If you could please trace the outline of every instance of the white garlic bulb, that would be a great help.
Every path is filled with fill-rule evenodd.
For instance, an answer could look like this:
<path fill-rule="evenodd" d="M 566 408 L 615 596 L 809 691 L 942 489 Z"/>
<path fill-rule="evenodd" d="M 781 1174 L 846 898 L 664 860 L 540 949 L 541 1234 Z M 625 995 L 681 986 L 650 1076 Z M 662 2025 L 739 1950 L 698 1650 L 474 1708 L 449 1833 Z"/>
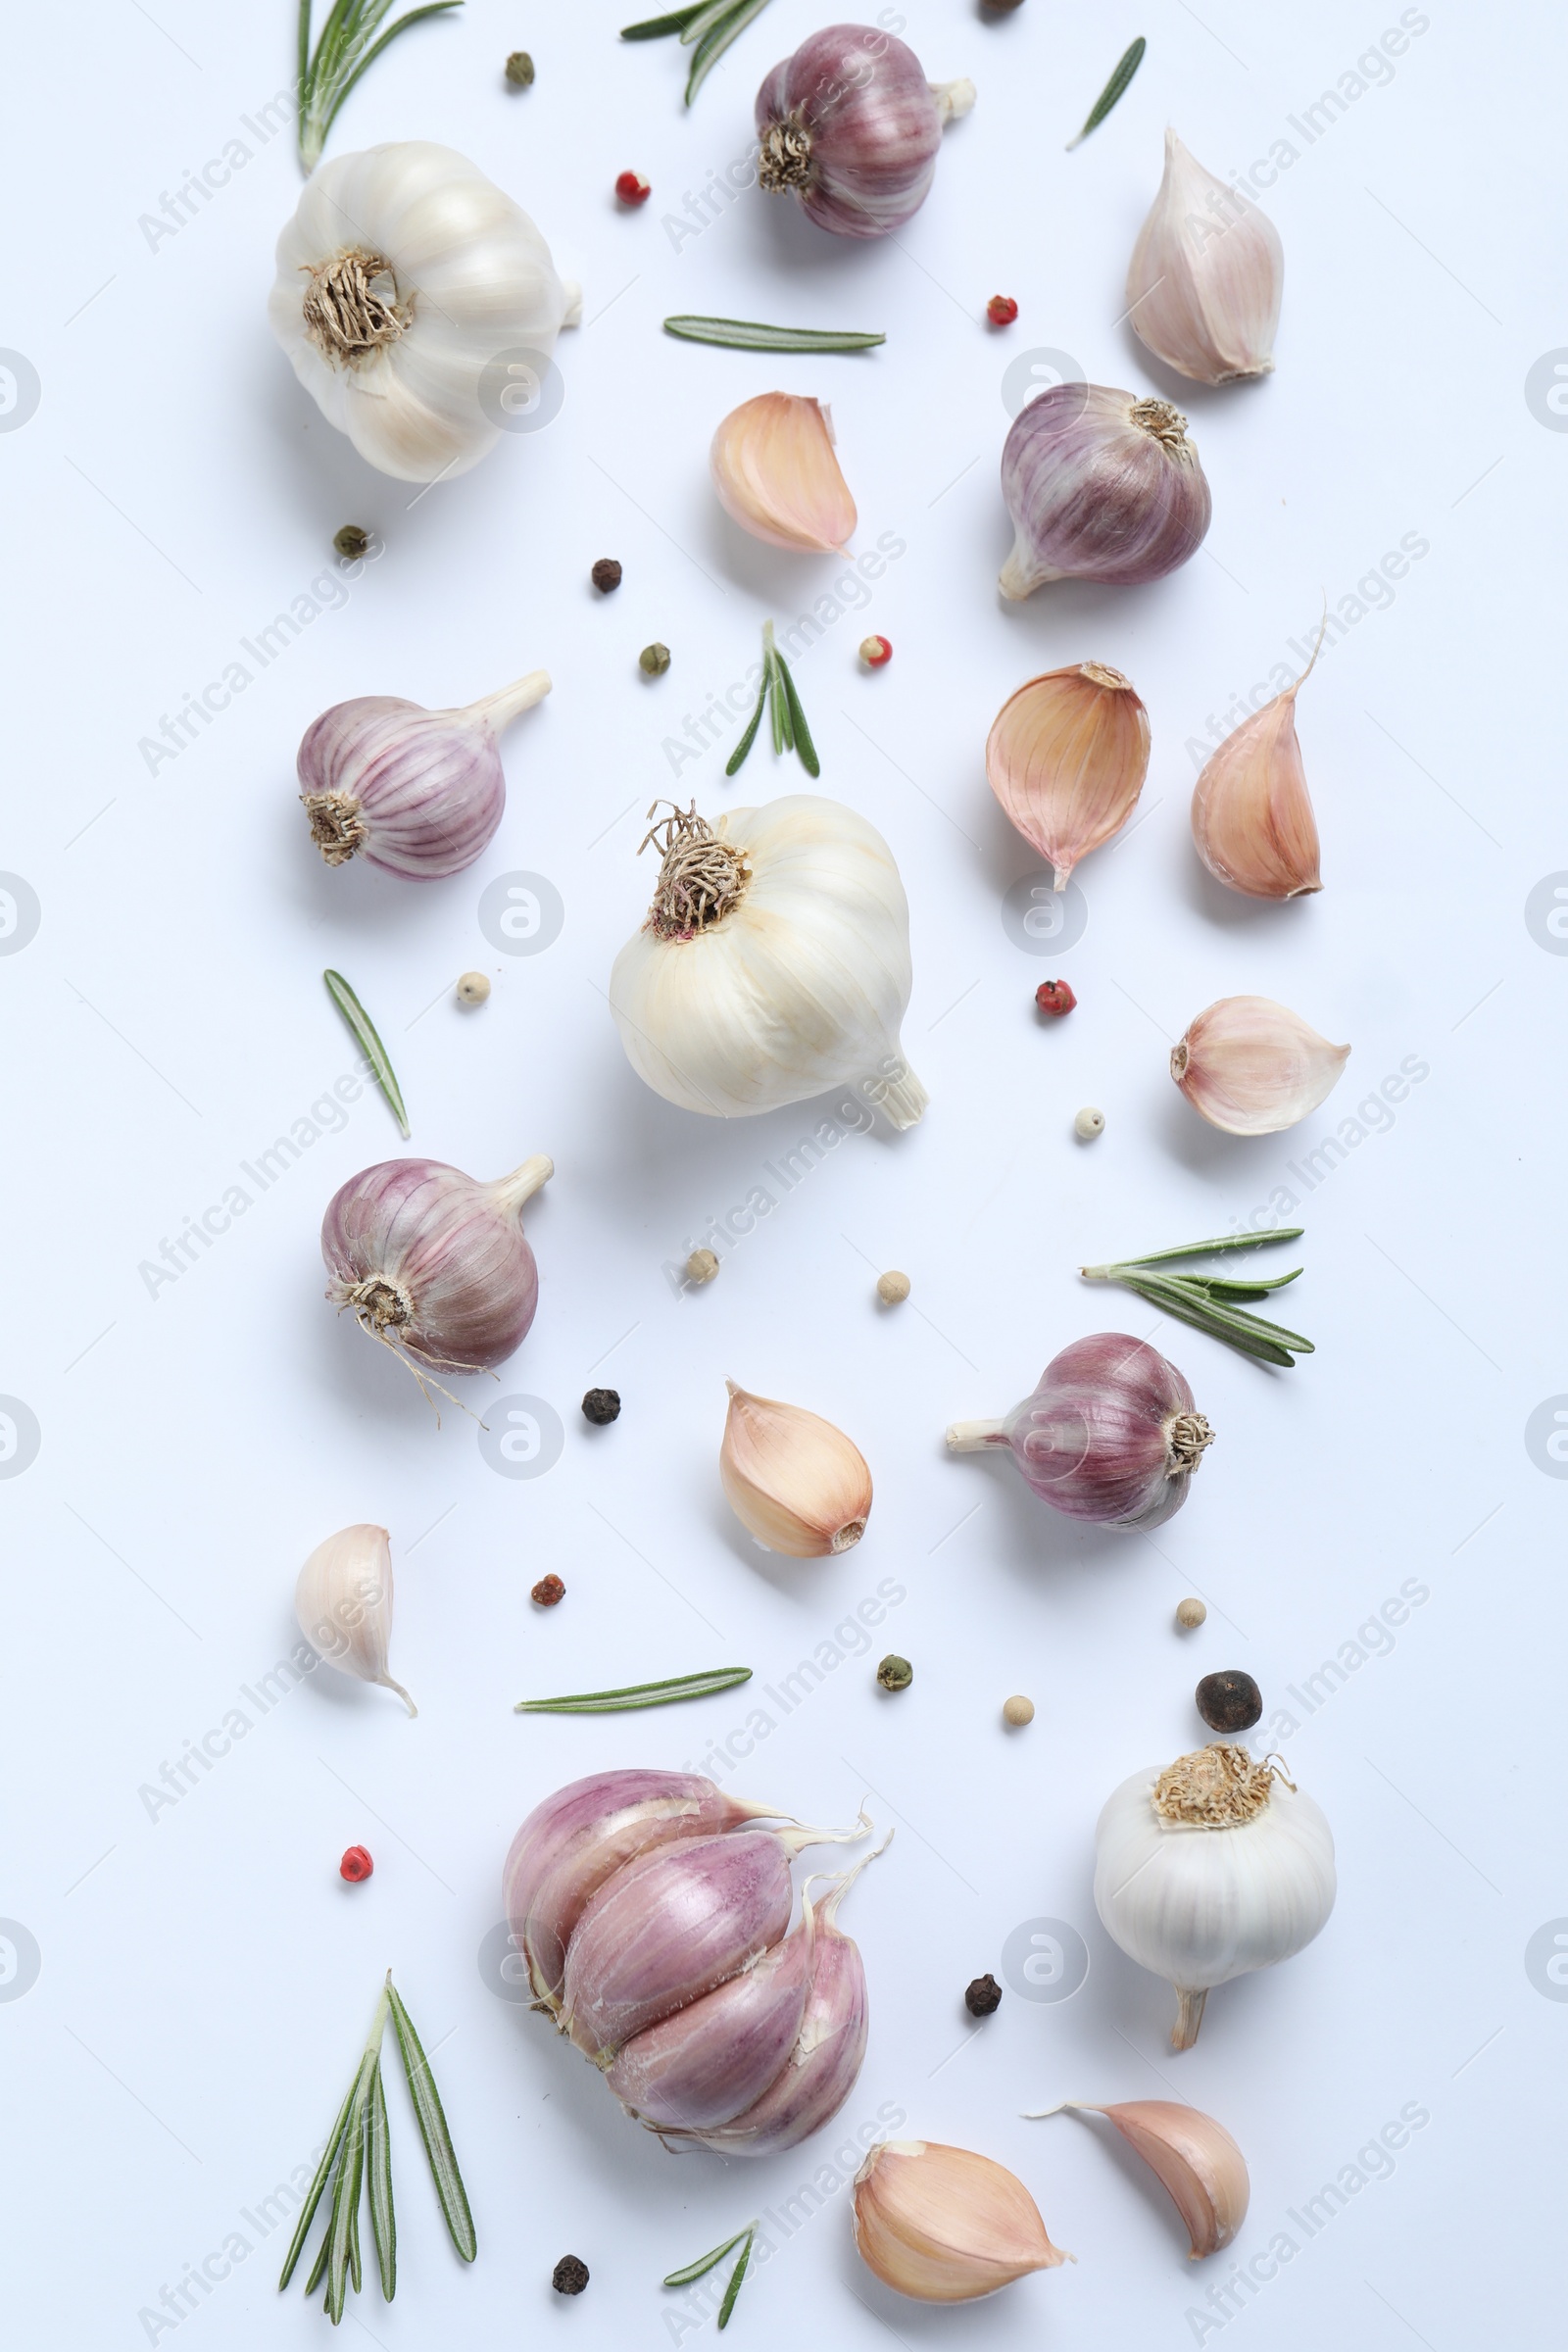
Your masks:
<path fill-rule="evenodd" d="M 436 142 L 409 140 L 334 158 L 317 170 L 277 243 L 277 273 L 268 309 L 272 330 L 324 416 L 378 470 L 404 480 L 430 482 L 465 472 L 491 449 L 508 419 L 522 377 L 550 359 L 559 329 L 580 320 L 581 289 L 559 278 L 544 239 L 527 215 L 464 157 Z"/>
<path fill-rule="evenodd" d="M 855 1086 L 902 1130 L 919 1121 L 929 1097 L 904 1058 L 898 1031 L 911 993 L 907 902 L 892 855 L 881 835 L 853 809 L 824 797 L 794 794 L 758 808 L 730 810 L 711 827 L 692 809 L 662 822 L 648 837 L 663 854 L 648 919 L 615 959 L 608 993 L 627 1057 L 645 1082 L 671 1103 L 715 1117 L 767 1112 L 843 1085 Z"/>
<path fill-rule="evenodd" d="M 304 1564 L 296 1584 L 295 1610 L 301 1630 L 325 1662 L 357 1678 L 390 1689 L 403 1698 L 411 1715 L 418 1713 L 411 1695 L 387 1671 L 393 1609 L 393 1583 L 388 1530 L 363 1523 L 342 1530 L 318 1546 Z"/>
<path fill-rule="evenodd" d="M 1101 1919 L 1118 1946 L 1142 1966 L 1172 1983 L 1179 2000 L 1173 2047 L 1187 2049 L 1196 2040 L 1208 1989 L 1240 1975 L 1276 1964 L 1300 1950 L 1318 1935 L 1334 1907 L 1336 1881 L 1332 1834 L 1320 1809 L 1268 1762 L 1253 1763 L 1245 1747 L 1219 1742 L 1181 1757 L 1166 1770 L 1136 1773 L 1112 1793 L 1098 1820 L 1094 1896 Z"/>

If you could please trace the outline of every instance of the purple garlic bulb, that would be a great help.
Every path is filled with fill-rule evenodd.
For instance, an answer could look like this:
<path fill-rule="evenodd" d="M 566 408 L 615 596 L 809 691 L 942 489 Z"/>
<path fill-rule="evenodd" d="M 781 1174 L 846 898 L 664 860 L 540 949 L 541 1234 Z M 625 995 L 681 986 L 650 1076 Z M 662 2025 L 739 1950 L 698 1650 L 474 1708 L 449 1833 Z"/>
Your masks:
<path fill-rule="evenodd" d="M 396 697 L 359 697 L 329 708 L 308 727 L 297 756 L 297 775 L 313 837 L 327 864 L 337 866 L 362 854 L 369 863 L 414 879 L 436 879 L 465 869 L 479 857 L 499 827 L 507 795 L 497 737 L 512 719 L 551 692 L 550 675 L 539 669 L 467 708 L 433 711 Z"/>
<path fill-rule="evenodd" d="M 858 2077 L 865 2042 L 865 1990 L 858 1955 L 833 1925 L 833 1913 L 851 1871 L 818 1912 L 806 1895 L 795 1931 L 791 1860 L 807 1846 L 864 1836 L 864 1816 L 849 1831 L 751 1827 L 768 1808 L 730 1798 L 706 1779 L 657 1771 L 620 1771 L 576 1782 L 534 1809 L 508 1854 L 502 1885 L 514 1942 L 524 1956 L 541 2010 L 599 2067 L 630 2115 L 672 2144 L 700 2144 L 742 2155 L 791 2146 L 836 2113 Z"/>
<path fill-rule="evenodd" d="M 1208 486 L 1182 414 L 1162 400 L 1081 383 L 1061 383 L 1033 399 L 1015 416 L 1002 458 L 1002 491 L 1015 528 L 1015 545 L 998 582 L 1004 596 L 1018 602 L 1049 581 L 1069 577 L 1132 587 L 1160 578 L 1188 560 L 1204 538 L 1212 511 Z"/>
<path fill-rule="evenodd" d="M 513 1353 L 532 1326 L 538 1296 L 538 1269 L 518 1219 L 521 1207 L 554 1172 L 550 1158 L 535 1154 L 505 1179 L 481 1185 L 449 1165 L 418 1157 L 378 1163 L 354 1176 L 334 1195 L 323 1217 L 320 1248 L 330 1278 L 326 1296 L 341 1308 L 351 1308 L 362 1329 L 393 1350 L 421 1381 L 423 1370 L 470 1372 L 492 1369 Z"/>
<path fill-rule="evenodd" d="M 1125 1334 L 1105 1333 L 1084 1338 L 1060 1352 L 1047 1367 L 1036 1390 L 1004 1421 L 956 1422 L 946 1435 L 955 1452 L 1006 1445 L 1030 1488 L 1057 1510 L 1076 1519 L 1148 1530 L 1172 1517 L 1185 1501 L 1190 1478 L 1214 1436 L 1183 1375 L 1150 1345 Z"/>
<path fill-rule="evenodd" d="M 972 82 L 929 83 L 911 49 L 891 34 L 874 27 L 839 24 L 819 30 L 767 75 L 757 96 L 756 122 L 760 140 L 759 185 L 767 192 L 796 194 L 808 217 L 825 230 L 859 238 L 880 237 L 899 227 L 920 208 L 931 184 L 944 126 L 972 108 L 975 94 Z"/>

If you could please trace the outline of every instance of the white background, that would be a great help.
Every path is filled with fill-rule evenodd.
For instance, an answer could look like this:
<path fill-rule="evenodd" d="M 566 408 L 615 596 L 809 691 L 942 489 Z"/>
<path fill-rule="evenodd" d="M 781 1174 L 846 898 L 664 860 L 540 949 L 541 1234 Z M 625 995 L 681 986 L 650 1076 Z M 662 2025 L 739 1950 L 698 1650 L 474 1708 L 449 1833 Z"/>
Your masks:
<path fill-rule="evenodd" d="M 1524 379 L 1566 339 L 1552 164 L 1560 33 L 1436 4 L 1391 80 L 1309 145 L 1288 126 L 1399 17 L 1337 0 L 1306 15 L 1154 0 L 1135 20 L 1029 1 L 1014 16 L 907 0 L 908 38 L 937 76 L 969 74 L 974 116 L 949 133 L 930 202 L 898 240 L 862 247 L 751 192 L 698 236 L 662 220 L 746 147 L 757 82 L 830 11 L 775 0 L 685 115 L 675 45 L 617 46 L 615 13 L 473 1 L 398 43 L 343 110 L 331 149 L 418 135 L 449 141 L 514 192 L 580 278 L 588 324 L 562 340 L 565 402 L 549 429 L 419 499 L 366 469 L 298 387 L 266 326 L 273 240 L 300 189 L 286 133 L 260 150 L 204 212 L 153 249 L 137 221 L 287 81 L 285 5 L 203 11 L 189 0 L 31 12 L 12 29 L 1 343 L 25 353 L 43 397 L 0 446 L 9 693 L 3 866 L 36 890 L 38 935 L 0 967 L 6 1061 L 4 1391 L 36 1413 L 38 1458 L 0 1489 L 1 1916 L 23 1923 L 42 1972 L 0 2005 L 2 2293 L 12 2334 L 111 2350 L 321 2139 L 389 1963 L 430 2047 L 473 2202 L 481 2255 L 470 2273 L 443 2237 L 401 2086 L 392 2089 L 401 2290 L 353 2324 L 384 2345 L 500 2342 L 559 2327 L 598 2344 L 666 2345 L 663 2274 L 809 2180 L 838 2135 L 761 2166 L 672 2158 L 477 1967 L 507 1841 L 555 1786 L 608 1764 L 700 1760 L 751 1700 L 600 1722 L 516 1718 L 528 1694 L 729 1661 L 774 1685 L 891 1577 L 907 1591 L 867 1656 L 845 1663 L 728 1785 L 820 1822 L 858 1803 L 899 1833 L 844 1923 L 865 1951 L 873 2005 L 865 2071 L 841 2121 L 903 2108 L 908 2132 L 984 2149 L 1020 2173 L 1078 2260 L 963 2314 L 886 2296 L 851 2250 L 845 2187 L 746 2288 L 737 2342 L 1179 2346 L 1218 2266 L 1195 2269 L 1164 2193 L 1106 2132 L 1016 2111 L 1075 2096 L 1177 2096 L 1214 2112 L 1251 2166 L 1250 2260 L 1281 2230 L 1301 2250 L 1222 2332 L 1233 2347 L 1468 2343 L 1522 2335 L 1559 2219 L 1560 2082 L 1568 2010 L 1542 1996 L 1523 1964 L 1542 1924 L 1568 1913 L 1560 1821 L 1564 1493 L 1531 1461 L 1524 1428 L 1568 1384 L 1560 1340 L 1561 1004 L 1568 972 L 1526 929 L 1525 901 L 1561 866 L 1561 473 L 1568 448 L 1530 412 Z M 647 902 L 642 812 L 676 783 L 660 744 L 756 660 L 760 621 L 793 618 L 838 568 L 745 541 L 707 480 L 713 426 L 775 384 L 830 399 L 860 523 L 907 542 L 867 610 L 832 626 L 797 667 L 823 785 L 892 844 L 912 906 L 915 984 L 905 1043 L 932 1095 L 905 1138 L 853 1136 L 730 1251 L 708 1292 L 673 1297 L 662 1264 L 810 1128 L 806 1106 L 731 1127 L 676 1112 L 625 1066 L 602 996 Z M 486 1177 L 547 1150 L 556 1179 L 527 1218 L 542 1272 L 536 1327 L 502 1385 L 554 1402 L 564 1452 L 532 1482 L 495 1476 L 456 1411 L 439 1427 L 409 1381 L 322 1301 L 320 1212 L 355 1169 L 399 1149 L 374 1096 L 152 1298 L 137 1268 L 351 1066 L 322 965 L 342 967 L 387 1037 L 415 1121 L 413 1148 Z M 1335 1828 L 1343 1890 L 1321 1940 L 1292 1964 L 1214 1994 L 1193 2053 L 1166 2047 L 1172 1998 L 1099 1928 L 1089 1891 L 1097 1811 L 1126 1774 L 1202 1738 L 1198 1675 L 1230 1664 L 1256 1675 L 1272 1709 L 1410 1578 L 1430 1596 L 1284 1744 Z M 1214 522 L 1185 569 L 1132 593 L 1056 586 L 1005 609 L 1002 376 L 1031 349 L 1073 353 L 1094 380 L 1176 397 L 1212 484 Z M 365 691 L 431 707 L 545 663 L 556 679 L 506 744 L 511 801 L 483 861 L 449 884 L 326 871 L 294 801 L 294 749 L 327 704 Z M 1218 1437 L 1184 1510 L 1155 1540 L 1080 1531 L 1037 1504 L 1004 1460 L 949 1460 L 948 1419 L 1005 1410 L 1081 1333 L 1150 1329 L 1188 1373 Z M 1154 748 L 1142 823 L 1081 871 L 1092 913 L 1060 967 L 1019 952 L 1000 919 L 1003 891 L 1034 862 L 990 800 L 981 748 L 996 708 L 1026 675 L 1093 656 L 1127 670 L 1152 714 Z M 1277 374 L 1211 394 L 1164 376 L 1115 321 L 1167 120 L 1213 171 L 1243 171 L 1287 137 L 1299 151 L 1267 199 L 1288 262 Z M 1325 847 L 1321 897 L 1258 907 L 1211 888 L 1196 864 L 1185 748 L 1411 533 L 1430 544 L 1386 609 L 1367 611 L 1303 692 L 1298 722 Z M 1082 1260 L 1227 1230 L 1408 1056 L 1430 1066 L 1388 1131 L 1369 1136 L 1310 1198 L 1289 1319 L 1319 1353 L 1276 1375 L 1086 1291 Z M 393 1661 L 421 1707 L 318 1673 L 151 1821 L 138 1792 L 292 1642 L 297 1564 L 321 1536 L 360 1519 L 390 1526 L 399 1581 Z M 727 1513 L 715 1474 L 724 1378 L 808 1404 L 847 1426 L 873 1464 L 877 1504 L 863 1545 L 832 1563 L 770 1563 Z M 1296 1137 L 1242 1143 L 1208 1131 L 1165 1074 L 1167 1044 L 1212 999 L 1277 995 L 1353 1052 L 1346 1079 Z M 330 534 L 352 519 L 382 533 L 386 553 L 189 749 L 149 776 L 137 744 L 330 563 Z M 319 2309 L 273 2290 L 285 2231 L 257 2248 L 178 2328 L 178 2341 L 237 2348 L 319 2339 Z M 1076 1923 L 1093 1967 L 1064 2005 L 1008 1993 L 968 2039 L 960 1992 L 1022 1921 Z M 887 329 L 868 359 L 771 360 L 679 346 L 658 330 L 674 309 Z M 550 877 L 566 908 L 548 952 L 506 957 L 476 926 L 495 875 Z M 1410 2102 L 1431 2115 L 1312 2241 L 1289 2218 Z M 683 768 L 710 813 L 803 780 L 764 741 L 737 785 L 722 747 Z M 1062 151 L 1137 29 L 1150 52 L 1129 96 L 1079 151 Z M 888 1701 L 870 1669 L 889 1641 L 914 1661 L 912 1690 Z M 591 1377 L 625 1400 L 619 1423 L 590 1432 L 575 1410 Z M 1048 1031 L 1032 991 L 1059 968 L 1079 1008 Z M 587 2296 L 563 2303 L 548 2276 L 564 2252 L 587 2260 Z M 476 1015 L 450 985 L 472 964 L 496 991 Z M 909 1305 L 879 1314 L 878 1268 L 913 1282 Z M 874 626 L 898 649 L 872 677 L 855 646 Z M 654 183 L 640 212 L 612 198 L 617 171 Z M 363 1840 L 375 1876 L 348 1888 L 340 1851 Z M 525 45 L 537 83 L 515 96 L 500 69 Z M 1172 1627 L 1176 1601 L 1210 1599 L 1202 1633 Z M 626 584 L 608 601 L 586 579 L 613 554 Z M 1003 1698 L 1029 1692 L 1038 1714 L 1004 1736 Z M 527 1589 L 548 1569 L 568 1597 L 552 1615 Z M 1102 1140 L 1075 1146 L 1084 1102 L 1106 1114 Z M 1021 318 L 1004 336 L 983 305 L 1011 293 Z"/>

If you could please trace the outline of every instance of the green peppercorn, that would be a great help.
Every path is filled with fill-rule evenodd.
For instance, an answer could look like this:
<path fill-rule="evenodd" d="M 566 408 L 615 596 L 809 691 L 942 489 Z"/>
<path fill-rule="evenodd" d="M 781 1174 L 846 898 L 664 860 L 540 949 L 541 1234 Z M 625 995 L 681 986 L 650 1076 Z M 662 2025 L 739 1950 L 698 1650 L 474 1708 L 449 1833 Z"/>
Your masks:
<path fill-rule="evenodd" d="M 335 551 L 340 557 L 351 561 L 364 558 L 370 544 L 370 534 L 362 527 L 354 524 L 348 524 L 339 529 L 334 535 L 332 543 Z"/>
<path fill-rule="evenodd" d="M 913 1666 L 903 1657 L 890 1653 L 880 1663 L 876 1671 L 876 1679 L 881 1687 L 890 1691 L 898 1691 L 907 1689 L 913 1681 Z"/>
<path fill-rule="evenodd" d="M 519 50 L 509 55 L 505 68 L 505 79 L 514 88 L 522 89 L 531 86 L 535 79 L 535 70 L 533 61 L 529 53 Z"/>
<path fill-rule="evenodd" d="M 647 676 L 654 676 L 662 674 L 669 669 L 671 659 L 668 648 L 662 643 L 656 642 L 644 648 L 638 658 L 640 667 Z"/>

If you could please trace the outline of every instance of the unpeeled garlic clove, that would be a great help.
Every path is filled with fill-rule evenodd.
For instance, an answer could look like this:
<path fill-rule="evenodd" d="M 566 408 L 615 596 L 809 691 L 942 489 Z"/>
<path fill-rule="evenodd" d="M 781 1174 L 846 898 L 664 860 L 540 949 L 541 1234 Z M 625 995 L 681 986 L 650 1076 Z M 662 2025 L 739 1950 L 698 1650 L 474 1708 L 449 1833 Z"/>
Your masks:
<path fill-rule="evenodd" d="M 1030 2273 L 1074 2259 L 1051 2243 L 1039 2211 L 1024 2184 L 1003 2166 L 973 2152 L 938 2142 L 888 2142 L 874 2147 L 856 2178 L 852 2218 L 857 2250 L 877 2277 L 900 2293 L 925 2302 L 954 2303 L 985 2296 Z"/>
<path fill-rule="evenodd" d="M 1195 788 L 1191 815 L 1194 842 L 1205 866 L 1220 882 L 1244 895 L 1285 901 L 1321 890 L 1319 839 L 1295 724 L 1295 700 L 1311 667 L 1299 679 L 1240 724 L 1205 763 Z"/>
<path fill-rule="evenodd" d="M 1230 2133 L 1216 2120 L 1186 2104 L 1163 2101 L 1136 2101 L 1105 2105 L 1068 2100 L 1043 2114 L 1070 2111 L 1103 2115 L 1151 2167 L 1174 2200 L 1191 2239 L 1190 2259 L 1201 2259 L 1229 2245 L 1237 2235 L 1250 2204 L 1250 2179 L 1244 2155 Z"/>
<path fill-rule="evenodd" d="M 393 1583 L 388 1530 L 363 1523 L 340 1531 L 314 1549 L 301 1570 L 296 1584 L 295 1608 L 300 1629 L 324 1661 L 353 1676 L 392 1690 L 403 1698 L 412 1717 L 418 1712 L 411 1696 L 387 1672 L 393 1609 Z"/>
<path fill-rule="evenodd" d="M 1214 1128 L 1236 1135 L 1263 1135 L 1293 1126 L 1324 1101 L 1336 1083 L 1351 1049 L 1331 1044 L 1289 1008 L 1263 997 L 1240 996 L 1219 1000 L 1196 1018 L 1170 1054 L 1171 1075 L 1191 1103 Z"/>
<path fill-rule="evenodd" d="M 718 498 L 731 517 L 752 535 L 771 545 L 793 551 L 825 553 L 841 551 L 857 526 L 857 509 L 836 458 L 830 412 L 814 398 L 775 392 L 759 396 L 741 405 L 720 422 L 711 444 L 710 466 Z"/>
<path fill-rule="evenodd" d="M 1283 286 L 1283 249 L 1275 226 L 1258 206 L 1200 166 L 1175 133 L 1167 128 L 1163 181 L 1136 244 L 1129 270 L 1126 297 L 1130 321 L 1147 348 L 1185 376 L 1212 386 L 1270 373 Z"/>
<path fill-rule="evenodd" d="M 992 726 L 986 749 L 987 779 L 1010 823 L 1053 864 L 1055 890 L 1063 891 L 1076 863 L 1120 828 L 1140 796 L 1149 765 L 1151 735 L 1147 710 L 1126 676 L 1105 664 L 1090 662 L 1052 671 L 1027 682 L 1008 699 Z"/>
<path fill-rule="evenodd" d="M 872 1483 L 867 1463 L 853 1443 L 831 1423 L 807 1409 L 753 1395 L 728 1381 L 730 1400 L 720 1454 L 720 1474 L 727 1499 L 747 1529 L 768 1548 L 798 1559 L 841 1553 L 861 1540 L 872 1501 Z"/>

